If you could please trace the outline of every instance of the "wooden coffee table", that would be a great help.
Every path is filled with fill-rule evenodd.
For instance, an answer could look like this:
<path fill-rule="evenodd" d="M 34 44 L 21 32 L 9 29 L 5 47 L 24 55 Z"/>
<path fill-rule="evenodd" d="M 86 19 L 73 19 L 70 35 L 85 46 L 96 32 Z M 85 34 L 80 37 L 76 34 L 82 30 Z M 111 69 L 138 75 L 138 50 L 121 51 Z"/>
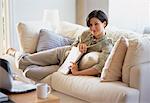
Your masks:
<path fill-rule="evenodd" d="M 60 103 L 59 97 L 55 96 L 51 94 L 49 94 L 48 98 L 44 99 L 41 99 L 37 98 L 36 91 L 33 91 L 33 92 L 18 94 L 10 94 L 9 97 L 13 102 L 18 103 Z"/>

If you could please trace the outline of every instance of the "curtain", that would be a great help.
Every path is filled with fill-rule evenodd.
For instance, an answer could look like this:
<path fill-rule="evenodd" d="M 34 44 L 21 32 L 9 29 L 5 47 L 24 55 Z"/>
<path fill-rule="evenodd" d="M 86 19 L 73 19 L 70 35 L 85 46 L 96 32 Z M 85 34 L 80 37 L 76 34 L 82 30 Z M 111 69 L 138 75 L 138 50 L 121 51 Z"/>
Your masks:
<path fill-rule="evenodd" d="M 85 21 L 86 13 L 85 15 L 86 11 L 85 12 L 86 8 L 86 0 L 76 0 L 76 23 L 81 25 L 85 26 Z"/>
<path fill-rule="evenodd" d="M 86 26 L 86 18 L 90 12 L 96 9 L 99 9 L 105 11 L 107 14 L 108 12 L 109 0 L 76 0 L 76 23 L 82 25 Z"/>
<path fill-rule="evenodd" d="M 6 50 L 9 48 L 11 43 L 10 42 L 11 28 L 10 29 L 11 25 L 10 26 L 11 22 L 9 21 L 11 21 L 10 16 L 11 18 L 10 13 L 10 0 L 0 0 L 0 5 L 1 3 L 0 10 L 1 11 L 0 18 L 0 55 L 5 54 Z"/>

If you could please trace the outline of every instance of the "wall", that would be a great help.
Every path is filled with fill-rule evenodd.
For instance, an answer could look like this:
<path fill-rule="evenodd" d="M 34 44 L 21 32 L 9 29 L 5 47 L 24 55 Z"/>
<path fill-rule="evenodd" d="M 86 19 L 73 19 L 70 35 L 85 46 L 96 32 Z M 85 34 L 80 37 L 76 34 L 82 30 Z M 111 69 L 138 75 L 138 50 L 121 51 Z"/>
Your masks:
<path fill-rule="evenodd" d="M 14 30 L 12 36 L 13 34 L 12 47 L 18 47 L 18 44 L 13 42 L 17 38 L 16 31 L 16 26 L 19 21 L 35 21 L 42 20 L 43 10 L 46 9 L 57 9 L 59 10 L 60 18 L 61 20 L 65 20 L 70 22 L 75 23 L 75 17 L 76 19 L 75 14 L 76 14 L 75 11 L 76 11 L 75 8 L 75 0 L 13 0 L 12 3 L 12 8 L 10 8 L 12 13 L 12 17 L 13 29 Z"/>
<path fill-rule="evenodd" d="M 108 4 L 109 0 L 77 0 L 76 5 L 77 9 L 76 7 L 76 22 L 77 24 L 86 25 L 86 18 L 91 11 L 96 9 L 100 9 L 106 12 L 107 14 L 108 12 L 108 7 L 109 5 Z"/>
<path fill-rule="evenodd" d="M 67 20 L 71 22 L 75 22 L 75 0 L 12 0 L 14 1 L 13 3 L 14 9 L 13 7 L 14 11 L 14 20 L 18 21 L 19 20 L 40 20 L 42 19 L 43 9 L 58 9 L 60 12 L 60 16 L 62 20 Z"/>
<path fill-rule="evenodd" d="M 150 17 L 150 1 L 148 0 L 115 0 L 115 3 L 114 0 L 109 0 L 109 16 L 110 24 L 119 28 L 131 30 L 137 32 L 142 33 L 145 26 L 149 25 Z"/>
<path fill-rule="evenodd" d="M 144 29 L 146 26 L 150 26 L 150 0 L 114 0 L 116 1 L 112 0 L 77 0 L 77 5 L 76 12 L 77 20 L 76 20 L 78 24 L 85 25 L 85 20 L 88 14 L 94 9 L 100 9 L 104 11 L 108 14 L 109 20 L 109 25 L 111 25 L 122 29 L 126 29 L 141 33 L 142 33 Z"/>

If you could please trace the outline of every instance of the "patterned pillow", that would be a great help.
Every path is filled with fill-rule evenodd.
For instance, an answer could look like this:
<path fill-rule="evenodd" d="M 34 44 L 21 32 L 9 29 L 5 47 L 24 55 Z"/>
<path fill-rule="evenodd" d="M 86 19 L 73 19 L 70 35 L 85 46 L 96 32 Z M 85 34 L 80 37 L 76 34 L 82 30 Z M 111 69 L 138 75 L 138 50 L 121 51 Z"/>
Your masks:
<path fill-rule="evenodd" d="M 74 40 L 73 40 L 69 38 L 64 37 L 54 32 L 46 30 L 47 29 L 41 29 L 39 35 L 39 39 L 37 47 L 37 52 L 50 49 L 58 47 L 67 45 L 71 45 L 72 44 Z"/>

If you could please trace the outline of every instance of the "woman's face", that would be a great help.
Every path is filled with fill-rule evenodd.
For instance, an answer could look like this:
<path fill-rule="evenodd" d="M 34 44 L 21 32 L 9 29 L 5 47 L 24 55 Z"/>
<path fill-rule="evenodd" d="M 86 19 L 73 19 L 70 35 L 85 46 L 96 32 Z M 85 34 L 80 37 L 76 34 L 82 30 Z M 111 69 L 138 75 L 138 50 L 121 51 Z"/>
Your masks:
<path fill-rule="evenodd" d="M 106 26 L 106 22 L 104 20 L 103 24 L 98 18 L 95 17 L 90 19 L 90 24 L 89 28 L 90 28 L 92 34 L 97 38 L 99 38 L 101 36 L 105 34 L 105 30 L 104 27 Z"/>

